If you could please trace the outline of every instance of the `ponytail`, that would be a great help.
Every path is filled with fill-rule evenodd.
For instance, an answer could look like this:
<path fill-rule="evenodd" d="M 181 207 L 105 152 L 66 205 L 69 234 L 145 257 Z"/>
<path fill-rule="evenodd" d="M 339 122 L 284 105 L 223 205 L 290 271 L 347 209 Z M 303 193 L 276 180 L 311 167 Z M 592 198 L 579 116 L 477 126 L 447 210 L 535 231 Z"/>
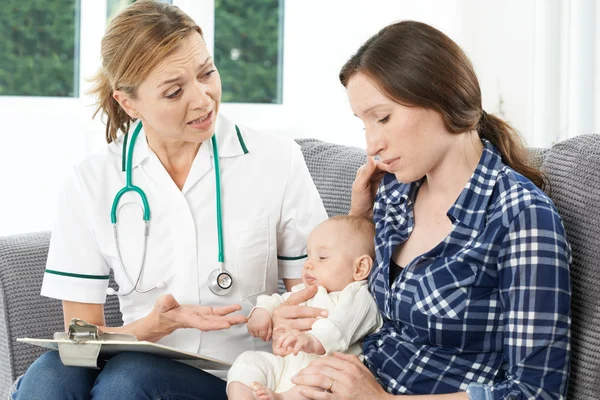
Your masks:
<path fill-rule="evenodd" d="M 528 151 L 523 142 L 518 132 L 507 123 L 498 117 L 488 114 L 483 110 L 477 129 L 480 137 L 487 140 L 497 147 L 502 157 L 504 163 L 517 172 L 531 180 L 536 186 L 543 190 L 547 189 L 547 178 L 540 170 L 531 165 L 528 155 Z"/>
<path fill-rule="evenodd" d="M 102 67 L 92 80 L 96 84 L 87 94 L 95 95 L 97 99 L 96 104 L 97 107 L 93 115 L 93 119 L 100 111 L 102 116 L 106 116 L 106 125 L 105 138 L 108 144 L 117 139 L 119 130 L 123 133 L 128 133 L 130 125 L 133 120 L 123 109 L 117 101 L 112 96 L 113 92 L 110 82 Z"/>

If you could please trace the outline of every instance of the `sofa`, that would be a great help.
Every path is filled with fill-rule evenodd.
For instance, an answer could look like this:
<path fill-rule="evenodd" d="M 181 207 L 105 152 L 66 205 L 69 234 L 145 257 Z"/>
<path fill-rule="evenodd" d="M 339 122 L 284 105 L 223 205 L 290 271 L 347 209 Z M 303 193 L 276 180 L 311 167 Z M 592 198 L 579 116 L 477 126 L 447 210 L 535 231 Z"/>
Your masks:
<path fill-rule="evenodd" d="M 550 195 L 562 216 L 573 252 L 572 273 L 572 359 L 568 399 L 574 400 L 600 399 L 600 206 L 600 135 L 584 135 L 555 144 L 551 149 L 530 149 L 531 161 L 542 168 L 550 182 Z M 39 232 L 4 237 L 0 237 L 0 398 L 6 398 L 14 382 L 44 350 L 36 347 L 15 342 L 20 337 L 50 338 L 54 332 L 64 329 L 60 301 L 41 297 L 39 293 L 49 245 L 50 232 Z M 328 143 L 313 139 L 298 139 L 314 181 L 330 216 L 349 212 L 351 187 L 357 168 L 365 162 L 365 153 L 363 149 Z M 108 326 L 116 326 L 122 324 L 116 296 L 110 296 L 105 307 Z"/>

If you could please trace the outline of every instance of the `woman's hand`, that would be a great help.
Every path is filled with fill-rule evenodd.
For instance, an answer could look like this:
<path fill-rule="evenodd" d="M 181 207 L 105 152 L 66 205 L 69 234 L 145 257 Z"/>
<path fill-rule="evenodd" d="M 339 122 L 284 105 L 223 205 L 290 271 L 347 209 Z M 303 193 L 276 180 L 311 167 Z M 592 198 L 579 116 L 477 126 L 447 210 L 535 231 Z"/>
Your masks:
<path fill-rule="evenodd" d="M 387 172 L 387 166 L 380 161 L 376 161 L 373 157 L 369 156 L 366 163 L 359 168 L 352 186 L 352 195 L 350 213 L 351 215 L 362 216 L 367 218 L 371 218 L 375 196 L 382 178 Z"/>
<path fill-rule="evenodd" d="M 379 384 L 368 369 L 356 356 L 335 352 L 333 356 L 325 356 L 313 362 L 292 379 L 293 384 L 304 386 L 300 392 L 310 399 L 318 400 L 343 399 L 363 400 L 386 399 L 392 397 Z"/>
<path fill-rule="evenodd" d="M 241 306 L 237 304 L 226 306 L 216 307 L 193 305 L 180 305 L 171 294 L 158 298 L 153 309 L 146 318 L 151 327 L 146 328 L 149 332 L 153 332 L 155 337 L 149 338 L 146 340 L 155 341 L 167 335 L 180 328 L 194 328 L 203 331 L 207 331 L 227 329 L 234 325 L 247 322 L 246 316 L 240 315 L 230 315 L 231 313 L 241 310 Z"/>
<path fill-rule="evenodd" d="M 308 287 L 291 295 L 288 299 L 275 309 L 273 313 L 273 343 L 275 343 L 279 334 L 291 330 L 305 331 L 311 329 L 312 325 L 318 316 L 326 318 L 328 314 L 325 309 L 303 306 L 299 306 L 299 304 L 305 302 L 316 294 L 318 288 L 315 284 Z"/>

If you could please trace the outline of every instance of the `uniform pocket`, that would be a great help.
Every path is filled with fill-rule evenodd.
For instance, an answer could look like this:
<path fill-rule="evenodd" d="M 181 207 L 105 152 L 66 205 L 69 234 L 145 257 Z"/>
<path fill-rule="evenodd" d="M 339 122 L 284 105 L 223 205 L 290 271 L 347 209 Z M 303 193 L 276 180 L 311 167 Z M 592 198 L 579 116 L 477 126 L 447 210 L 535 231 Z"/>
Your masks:
<path fill-rule="evenodd" d="M 265 291 L 270 242 L 269 237 L 269 230 L 268 217 L 264 216 L 242 220 L 235 222 L 235 238 L 237 282 L 242 300 Z"/>

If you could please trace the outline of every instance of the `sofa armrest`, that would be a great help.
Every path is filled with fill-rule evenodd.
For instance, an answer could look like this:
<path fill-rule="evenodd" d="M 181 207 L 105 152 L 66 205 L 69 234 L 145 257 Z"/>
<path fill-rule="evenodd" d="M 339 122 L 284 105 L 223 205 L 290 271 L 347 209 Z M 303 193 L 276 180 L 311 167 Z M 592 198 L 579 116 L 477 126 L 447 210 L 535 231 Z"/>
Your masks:
<path fill-rule="evenodd" d="M 6 393 L 15 378 L 23 373 L 32 362 L 44 352 L 43 348 L 15 342 L 17 337 L 49 338 L 55 332 L 63 329 L 62 309 L 60 301 L 46 298 L 40 296 L 40 289 L 46 262 L 50 237 L 49 231 L 3 237 L 0 237 L 0 393 Z"/>
<path fill-rule="evenodd" d="M 47 350 L 40 347 L 16 342 L 18 337 L 51 338 L 55 332 L 64 330 L 61 301 L 40 296 L 40 292 L 50 241 L 50 231 L 0 237 L 0 396 L 8 391 L 15 378 L 23 374 L 33 361 Z M 105 317 L 107 326 L 122 326 L 122 317 L 117 296 L 109 296 L 104 307 Z M 116 288 L 111 271 L 110 286 Z"/>

